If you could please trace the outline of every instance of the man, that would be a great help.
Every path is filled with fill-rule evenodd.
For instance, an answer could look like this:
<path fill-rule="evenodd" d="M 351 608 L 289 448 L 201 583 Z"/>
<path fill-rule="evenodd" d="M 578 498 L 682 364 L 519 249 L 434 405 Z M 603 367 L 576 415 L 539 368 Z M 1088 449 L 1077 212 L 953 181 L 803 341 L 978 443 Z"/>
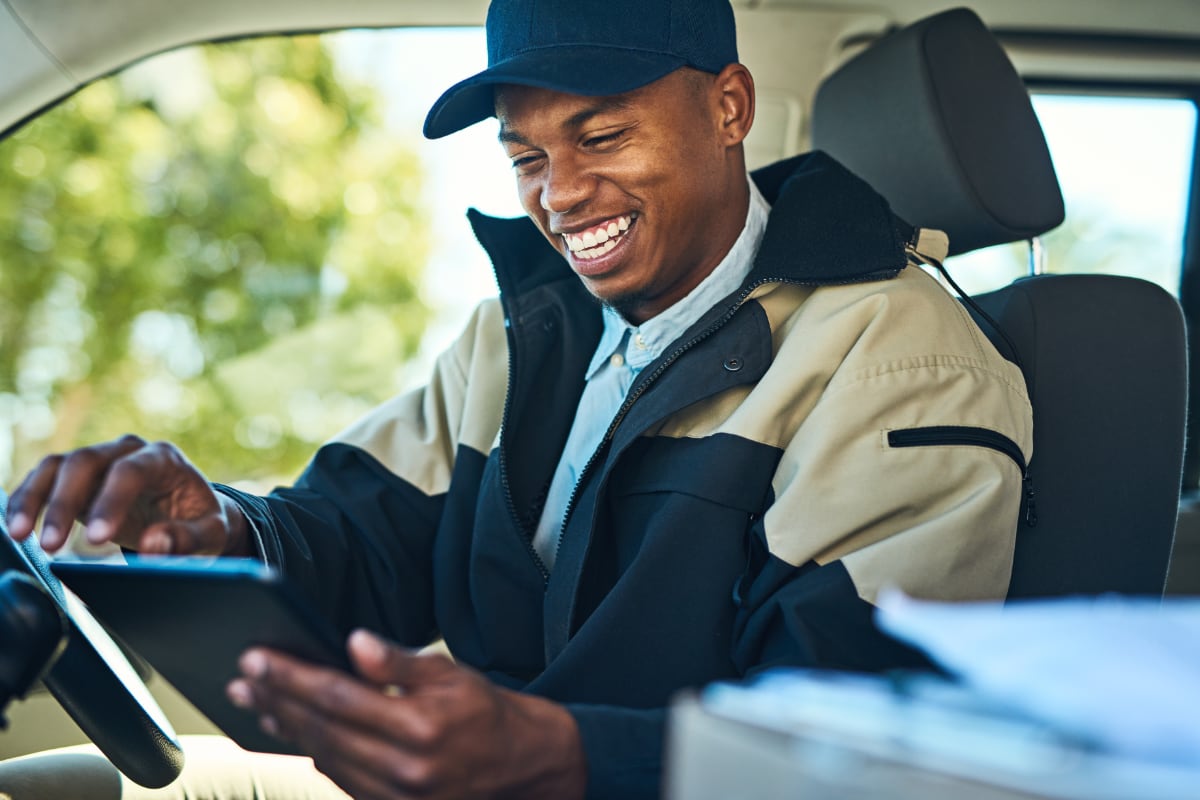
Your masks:
<path fill-rule="evenodd" d="M 449 89 L 429 113 L 424 132 L 438 138 L 495 113 L 528 220 L 471 219 L 495 265 L 502 299 L 483 305 L 423 390 L 390 402 L 319 451 L 296 486 L 259 498 L 207 482 L 172 446 L 128 438 L 48 459 L 15 491 L 10 511 L 12 536 L 27 537 L 43 508 L 42 542 L 55 550 L 77 517 L 93 542 L 113 541 L 148 552 L 257 556 L 277 566 L 341 626 L 367 628 L 347 640 L 356 675 L 339 674 L 260 649 L 245 654 L 229 697 L 260 714 L 265 728 L 313 755 L 317 767 L 353 796 L 652 797 L 660 781 L 665 705 L 680 688 L 749 676 L 778 664 L 885 670 L 916 658 L 874 631 L 870 602 L 884 583 L 936 598 L 1000 597 L 1007 586 L 1022 475 L 1031 447 L 1030 410 L 1019 371 L 999 357 L 951 297 L 912 263 L 938 241 L 893 216 L 882 198 L 827 156 L 812 154 L 767 167 L 748 180 L 742 145 L 754 118 L 754 83 L 738 59 L 729 0 L 582 3 L 494 0 L 488 16 L 489 69 Z M 441 634 L 456 660 L 409 654 Z"/>

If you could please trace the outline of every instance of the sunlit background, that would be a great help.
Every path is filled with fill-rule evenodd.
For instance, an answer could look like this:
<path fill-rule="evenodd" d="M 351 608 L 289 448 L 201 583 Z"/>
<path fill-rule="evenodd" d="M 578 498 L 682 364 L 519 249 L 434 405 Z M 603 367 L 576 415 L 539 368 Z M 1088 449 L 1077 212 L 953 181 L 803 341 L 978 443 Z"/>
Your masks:
<path fill-rule="evenodd" d="M 521 214 L 492 120 L 440 141 L 426 142 L 419 132 L 425 112 L 444 87 L 484 66 L 484 38 L 479 30 L 360 31 L 199 47 L 160 56 L 83 90 L 0 145 L 0 269 L 0 483 L 10 489 L 43 454 L 130 432 L 175 441 L 212 478 L 259 490 L 293 480 L 316 447 L 379 402 L 424 380 L 433 357 L 450 342 L 474 304 L 496 292 L 490 269 L 465 220 L 468 206 L 505 217 Z M 1196 108 L 1189 100 L 1039 95 L 1035 99 L 1067 199 L 1068 223 L 1045 238 L 1049 272 L 1115 272 L 1145 277 L 1177 294 Z M 1021 247 L 1004 247 L 950 261 L 955 276 L 972 293 L 998 287 L 1026 272 L 1026 254 Z"/>
<path fill-rule="evenodd" d="M 1033 103 L 1044 130 L 1063 191 L 1067 214 L 1065 223 L 1043 237 L 1047 273 L 1082 272 L 1131 275 L 1150 280 L 1178 297 L 1197 111 L 1194 102 L 1183 99 L 1034 93 Z M 991 290 L 1027 273 L 1028 246 L 1008 245 L 962 256 L 950 262 L 957 282 L 970 293 Z"/>

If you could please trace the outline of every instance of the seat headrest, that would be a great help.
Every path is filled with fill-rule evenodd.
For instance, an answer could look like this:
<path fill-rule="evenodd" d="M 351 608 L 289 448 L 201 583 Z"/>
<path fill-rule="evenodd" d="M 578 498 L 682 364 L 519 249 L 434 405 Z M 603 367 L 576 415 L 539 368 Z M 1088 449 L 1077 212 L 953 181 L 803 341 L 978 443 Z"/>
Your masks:
<path fill-rule="evenodd" d="M 1003 49 L 974 12 L 961 8 L 933 15 L 885 37 L 842 66 L 824 81 L 816 96 L 813 115 L 813 147 L 829 153 L 886 197 L 896 213 L 913 225 L 938 228 L 949 234 L 952 255 L 996 244 L 1027 239 L 1057 227 L 1065 216 L 1062 196 L 1044 136 L 1025 87 Z"/>

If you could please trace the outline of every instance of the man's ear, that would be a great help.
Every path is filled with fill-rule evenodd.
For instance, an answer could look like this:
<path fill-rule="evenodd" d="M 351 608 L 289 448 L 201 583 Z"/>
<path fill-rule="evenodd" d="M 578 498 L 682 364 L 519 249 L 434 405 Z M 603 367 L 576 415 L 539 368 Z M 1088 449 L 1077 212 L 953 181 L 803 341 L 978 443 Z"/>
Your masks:
<path fill-rule="evenodd" d="M 718 94 L 717 100 L 720 108 L 720 131 L 726 147 L 735 146 L 741 143 L 749 132 L 753 124 L 755 112 L 755 89 L 753 79 L 749 71 L 744 65 L 734 63 L 726 66 L 716 77 L 713 83 L 713 91 Z"/>

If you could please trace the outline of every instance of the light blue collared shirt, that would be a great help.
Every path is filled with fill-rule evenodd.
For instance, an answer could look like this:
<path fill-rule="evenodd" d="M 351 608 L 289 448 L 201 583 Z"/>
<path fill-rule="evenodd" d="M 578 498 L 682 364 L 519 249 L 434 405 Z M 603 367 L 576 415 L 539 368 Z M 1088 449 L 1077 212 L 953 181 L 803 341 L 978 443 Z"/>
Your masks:
<path fill-rule="evenodd" d="M 603 309 L 604 328 L 601 339 L 586 374 L 587 383 L 578 406 L 575 419 L 550 486 L 546 502 L 533 539 L 533 546 L 549 570 L 554 567 L 558 541 L 572 493 L 585 466 L 596 450 L 639 373 L 711 308 L 739 287 L 752 268 L 766 225 L 770 207 L 749 176 L 750 198 L 745 225 L 730 251 L 704 281 L 678 302 L 639 326 L 632 326 L 617 312 L 606 305 Z"/>

